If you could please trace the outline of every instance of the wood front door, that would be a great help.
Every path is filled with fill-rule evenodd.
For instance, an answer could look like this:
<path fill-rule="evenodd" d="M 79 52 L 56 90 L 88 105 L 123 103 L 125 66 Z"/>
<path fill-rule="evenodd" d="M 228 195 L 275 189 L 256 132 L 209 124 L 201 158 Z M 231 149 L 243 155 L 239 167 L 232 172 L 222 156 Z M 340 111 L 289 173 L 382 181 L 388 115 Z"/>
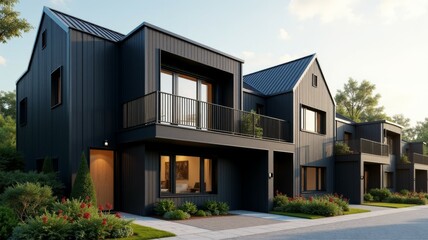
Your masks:
<path fill-rule="evenodd" d="M 106 150 L 90 149 L 90 174 L 93 180 L 96 190 L 97 200 L 97 204 L 105 205 L 106 203 L 110 203 L 114 206 L 114 151 L 110 150 Z"/>

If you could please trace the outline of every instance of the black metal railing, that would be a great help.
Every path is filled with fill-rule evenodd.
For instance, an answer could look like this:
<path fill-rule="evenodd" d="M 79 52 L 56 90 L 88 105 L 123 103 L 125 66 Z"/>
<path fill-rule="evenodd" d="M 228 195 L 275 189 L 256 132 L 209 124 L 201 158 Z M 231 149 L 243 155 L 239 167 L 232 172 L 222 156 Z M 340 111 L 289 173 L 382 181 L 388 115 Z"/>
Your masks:
<path fill-rule="evenodd" d="M 336 141 L 335 149 L 335 153 L 338 155 L 355 154 L 364 153 L 377 155 L 384 156 L 388 156 L 389 154 L 389 145 L 378 142 L 369 140 L 367 139 L 361 138 L 359 139 L 348 140 L 346 141 L 341 140 Z"/>
<path fill-rule="evenodd" d="M 422 164 L 428 165 L 428 156 L 422 154 L 414 153 L 413 154 L 413 163 Z"/>
<path fill-rule="evenodd" d="M 201 130 L 222 132 L 260 138 L 284 141 L 289 141 L 289 134 L 288 125 L 286 121 L 279 119 L 257 114 L 254 112 L 248 112 L 235 109 L 228 107 L 184 97 L 161 92 L 153 92 L 142 97 L 128 102 L 123 105 L 123 127 L 127 128 L 156 123 L 170 124 L 182 127 L 187 127 Z"/>

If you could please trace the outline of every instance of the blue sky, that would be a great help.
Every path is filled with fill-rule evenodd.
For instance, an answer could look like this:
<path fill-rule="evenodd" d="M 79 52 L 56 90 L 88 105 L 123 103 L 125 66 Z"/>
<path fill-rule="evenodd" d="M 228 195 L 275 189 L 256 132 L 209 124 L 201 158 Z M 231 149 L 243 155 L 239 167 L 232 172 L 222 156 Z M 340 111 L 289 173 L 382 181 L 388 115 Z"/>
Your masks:
<path fill-rule="evenodd" d="M 183 0 L 179 1 L 161 0 L 152 1 L 142 0 L 113 1 L 109 0 L 22 0 L 16 7 L 27 20 L 35 27 L 32 31 L 10 41 L 6 44 L 0 44 L 0 90 L 14 90 L 16 80 L 26 70 L 44 5 L 125 34 L 145 21 L 225 52 L 245 60 L 244 73 L 249 73 L 313 53 L 317 53 L 323 72 L 333 94 L 351 77 L 359 81 L 366 79 L 376 84 L 378 93 L 382 95 L 381 103 L 389 114 L 404 113 L 414 123 L 428 117 L 428 111 L 423 107 L 428 101 L 428 73 L 428 0 L 285 0 L 258 1 L 254 0 L 219 0 L 215 1 Z"/>

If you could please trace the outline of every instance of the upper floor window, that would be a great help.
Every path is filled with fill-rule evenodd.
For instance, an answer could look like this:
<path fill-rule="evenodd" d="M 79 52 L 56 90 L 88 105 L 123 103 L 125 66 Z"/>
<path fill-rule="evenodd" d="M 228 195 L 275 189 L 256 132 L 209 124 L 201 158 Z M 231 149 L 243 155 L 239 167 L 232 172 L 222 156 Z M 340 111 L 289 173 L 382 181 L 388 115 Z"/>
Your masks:
<path fill-rule="evenodd" d="M 47 30 L 44 30 L 42 34 L 42 49 L 44 49 L 46 47 L 47 43 Z"/>
<path fill-rule="evenodd" d="M 264 105 L 262 104 L 256 104 L 256 113 L 259 114 L 264 115 Z"/>
<path fill-rule="evenodd" d="M 302 106 L 301 111 L 301 129 L 307 131 L 316 133 L 325 134 L 326 132 L 326 119 L 325 121 L 326 116 L 325 112 L 324 112 L 317 110 L 308 108 L 304 106 Z"/>
<path fill-rule="evenodd" d="M 303 192 L 308 191 L 325 191 L 326 189 L 325 185 L 326 179 L 326 168 L 324 167 L 309 167 L 303 166 L 301 169 L 301 184 L 302 190 Z"/>
<path fill-rule="evenodd" d="M 19 122 L 21 126 L 25 126 L 27 122 L 27 110 L 28 112 L 27 105 L 27 98 L 25 98 L 21 100 L 19 104 Z"/>
<path fill-rule="evenodd" d="M 313 87 L 317 87 L 318 83 L 317 76 L 318 75 L 312 74 L 312 85 Z"/>
<path fill-rule="evenodd" d="M 61 67 L 60 67 L 54 71 L 51 75 L 51 106 L 52 108 L 57 106 L 61 104 L 62 99 L 61 76 Z"/>

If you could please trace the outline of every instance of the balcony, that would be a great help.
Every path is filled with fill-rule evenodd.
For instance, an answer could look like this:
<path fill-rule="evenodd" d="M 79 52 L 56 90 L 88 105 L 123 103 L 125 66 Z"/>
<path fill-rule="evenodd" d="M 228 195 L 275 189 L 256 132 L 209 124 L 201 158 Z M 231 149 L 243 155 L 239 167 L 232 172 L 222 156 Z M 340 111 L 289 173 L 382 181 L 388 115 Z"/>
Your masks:
<path fill-rule="evenodd" d="M 235 109 L 228 107 L 170 94 L 162 92 L 153 92 L 142 97 L 123 104 L 123 129 L 129 129 L 156 124 L 163 124 L 183 128 L 194 129 L 200 131 L 215 132 L 261 139 L 289 142 L 288 125 L 286 121 L 279 119 L 257 114 L 253 112 L 248 112 Z"/>
<path fill-rule="evenodd" d="M 346 141 L 336 141 L 336 155 L 359 154 L 363 153 L 368 154 L 383 156 L 389 156 L 389 148 L 387 144 L 385 144 L 361 138 L 361 139 L 350 140 Z"/>
<path fill-rule="evenodd" d="M 413 163 L 417 164 L 421 164 L 428 165 L 428 156 L 422 154 L 414 153 L 413 154 Z"/>

